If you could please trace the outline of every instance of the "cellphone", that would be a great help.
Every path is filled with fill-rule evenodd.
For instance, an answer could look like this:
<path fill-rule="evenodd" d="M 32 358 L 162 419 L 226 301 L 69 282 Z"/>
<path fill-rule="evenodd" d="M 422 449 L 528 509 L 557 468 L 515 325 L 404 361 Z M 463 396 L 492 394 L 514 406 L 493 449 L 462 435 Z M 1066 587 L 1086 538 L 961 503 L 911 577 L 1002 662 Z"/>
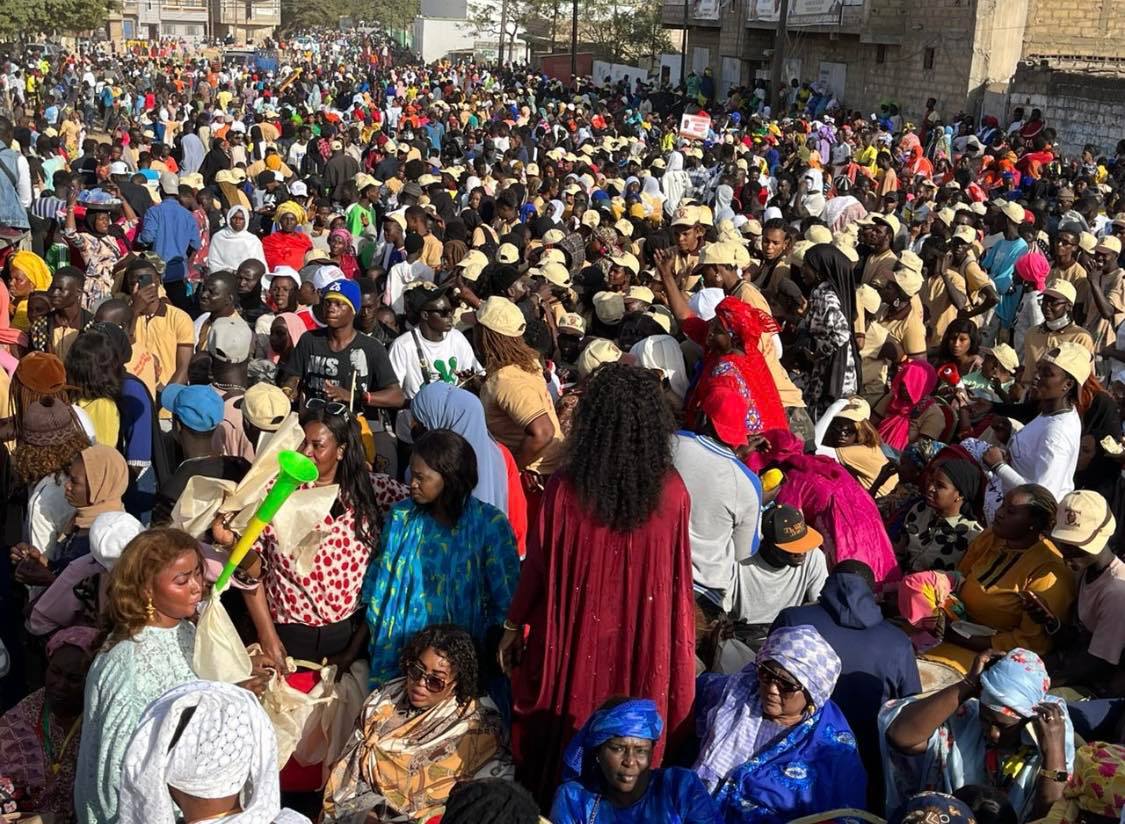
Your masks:
<path fill-rule="evenodd" d="M 151 273 L 143 273 L 138 276 L 137 281 L 138 286 L 148 286 L 152 285 L 154 281 L 153 277 Z"/>

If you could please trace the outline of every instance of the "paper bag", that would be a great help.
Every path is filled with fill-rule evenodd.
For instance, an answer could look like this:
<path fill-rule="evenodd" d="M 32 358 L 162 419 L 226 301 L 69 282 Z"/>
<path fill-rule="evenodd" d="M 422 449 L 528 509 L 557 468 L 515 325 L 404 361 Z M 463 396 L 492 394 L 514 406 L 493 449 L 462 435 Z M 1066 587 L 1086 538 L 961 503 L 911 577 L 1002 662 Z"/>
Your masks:
<path fill-rule="evenodd" d="M 251 659 L 219 597 L 212 597 L 207 600 L 197 625 L 192 667 L 200 679 L 236 684 L 246 681 L 251 677 L 252 669 Z"/>

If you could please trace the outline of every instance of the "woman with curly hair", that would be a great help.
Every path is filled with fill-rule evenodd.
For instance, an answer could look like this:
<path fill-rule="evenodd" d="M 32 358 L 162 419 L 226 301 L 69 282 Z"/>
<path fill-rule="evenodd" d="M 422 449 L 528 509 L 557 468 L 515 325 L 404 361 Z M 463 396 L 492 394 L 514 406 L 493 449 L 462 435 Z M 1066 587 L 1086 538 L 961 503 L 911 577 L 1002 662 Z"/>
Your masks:
<path fill-rule="evenodd" d="M 65 358 L 67 381 L 71 388 L 73 402 L 88 414 L 94 425 L 96 441 L 102 445 L 117 448 L 121 429 L 121 418 L 118 405 L 122 394 L 122 385 L 125 379 L 124 364 L 120 361 L 114 344 L 104 331 L 88 329 L 77 336 Z"/>
<path fill-rule="evenodd" d="M 104 614 L 109 639 L 95 659 L 88 677 L 75 788 L 75 807 L 80 821 L 116 822 L 119 784 L 125 749 L 146 707 L 169 688 L 196 678 L 191 666 L 196 628 L 192 621 L 203 594 L 203 559 L 195 539 L 177 529 L 152 529 L 139 534 L 125 548 L 110 577 Z"/>
<path fill-rule="evenodd" d="M 611 362 L 594 370 L 578 408 L 569 448 L 570 462 L 548 484 L 539 515 L 531 524 L 527 555 L 500 643 L 500 666 L 511 675 L 513 694 L 513 750 L 523 771 L 520 779 L 546 806 L 559 783 L 562 750 L 576 731 L 576 722 L 588 717 L 607 697 L 616 694 L 651 697 L 668 723 L 670 746 L 673 750 L 685 733 L 694 695 L 695 633 L 687 490 L 673 467 L 671 437 L 676 426 L 662 395 L 660 378 L 652 370 Z M 653 763 L 658 764 L 664 748 L 657 743 Z"/>
<path fill-rule="evenodd" d="M 512 529 L 503 511 L 471 495 L 478 482 L 478 463 L 472 444 L 451 430 L 433 429 L 416 440 L 410 461 L 410 499 L 397 504 L 390 512 L 375 561 L 367 570 L 361 596 L 366 612 L 371 688 L 378 688 L 395 676 L 400 652 L 408 637 L 434 620 L 449 621 L 466 628 L 476 642 L 482 645 L 497 634 L 509 607 L 519 574 L 519 555 Z M 361 648 L 353 645 L 354 660 Z"/>
<path fill-rule="evenodd" d="M 514 772 L 499 711 L 490 698 L 480 696 L 479 672 L 475 642 L 468 632 L 450 623 L 428 626 L 411 637 L 397 660 L 400 675 L 374 691 L 364 702 L 356 731 L 329 775 L 324 794 L 324 823 L 347 822 L 365 818 L 391 824 L 428 820 L 441 812 L 446 799 L 458 782 L 488 778 L 512 779 Z"/>

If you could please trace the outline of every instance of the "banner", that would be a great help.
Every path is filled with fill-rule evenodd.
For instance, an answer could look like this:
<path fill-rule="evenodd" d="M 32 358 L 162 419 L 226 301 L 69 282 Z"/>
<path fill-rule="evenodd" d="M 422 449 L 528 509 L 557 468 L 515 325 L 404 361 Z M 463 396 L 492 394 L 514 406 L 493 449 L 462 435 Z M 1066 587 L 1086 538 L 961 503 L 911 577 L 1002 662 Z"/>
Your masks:
<path fill-rule="evenodd" d="M 841 0 L 791 0 L 789 5 L 788 26 L 795 27 L 817 25 L 831 25 L 839 22 Z M 780 15 L 781 0 L 747 0 L 747 20 L 753 22 L 777 22 Z"/>
<path fill-rule="evenodd" d="M 719 20 L 719 0 L 691 0 L 690 5 L 690 17 L 696 20 Z"/>
<path fill-rule="evenodd" d="M 686 113 L 682 115 L 680 127 L 680 136 L 685 138 L 702 140 L 706 139 L 711 127 L 711 120 L 709 116 L 705 114 L 691 115 Z"/>

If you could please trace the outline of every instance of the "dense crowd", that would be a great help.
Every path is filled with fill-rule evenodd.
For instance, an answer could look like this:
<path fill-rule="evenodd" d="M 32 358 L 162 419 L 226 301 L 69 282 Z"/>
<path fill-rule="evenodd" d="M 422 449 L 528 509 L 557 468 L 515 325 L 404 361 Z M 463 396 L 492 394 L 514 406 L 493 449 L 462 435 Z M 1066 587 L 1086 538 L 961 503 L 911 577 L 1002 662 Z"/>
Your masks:
<path fill-rule="evenodd" d="M 708 72 L 673 90 L 584 78 L 570 87 L 525 67 L 410 63 L 379 38 L 330 32 L 279 45 L 278 71 L 227 65 L 166 42 L 119 56 L 64 52 L 0 64 L 0 470 L 10 564 L 0 565 L 0 810 L 7 820 L 140 824 L 183 822 L 656 822 L 766 824 L 857 818 L 931 824 L 1118 821 L 1125 803 L 1125 593 L 1122 413 L 1125 409 L 1125 141 L 1068 158 L 1039 110 L 975 119 L 930 99 L 914 123 L 895 104 L 857 113 L 817 84 L 717 90 Z M 681 113 L 708 118 L 704 140 L 681 133 Z M 292 477 L 297 488 L 273 515 L 259 514 Z"/>

